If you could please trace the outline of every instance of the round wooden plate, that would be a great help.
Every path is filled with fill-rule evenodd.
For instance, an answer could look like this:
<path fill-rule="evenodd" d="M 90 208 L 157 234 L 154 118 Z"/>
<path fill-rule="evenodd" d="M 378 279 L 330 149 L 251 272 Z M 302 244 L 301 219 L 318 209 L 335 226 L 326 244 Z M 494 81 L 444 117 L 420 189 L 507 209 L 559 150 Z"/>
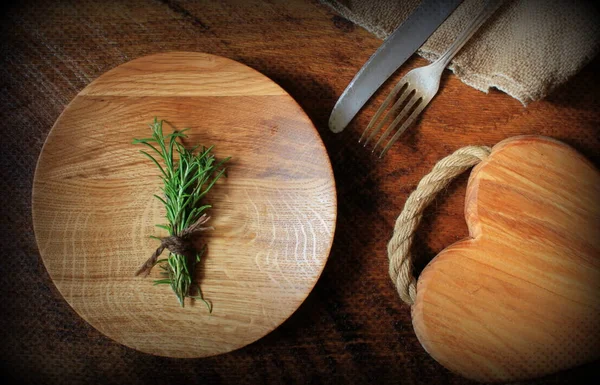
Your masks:
<path fill-rule="evenodd" d="M 63 296 L 80 316 L 104 334 L 122 344 L 147 353 L 175 357 L 201 357 L 225 353 L 244 346 L 266 335 L 289 317 L 306 298 L 322 272 L 331 247 L 336 217 L 336 192 L 331 166 L 324 145 L 310 120 L 292 98 L 271 80 L 250 68 L 229 59 L 206 54 L 176 52 L 143 57 L 117 67 L 94 81 L 69 104 L 50 132 L 39 159 L 33 185 L 33 222 L 40 253 L 51 278 Z M 201 240 L 209 249 L 197 273 L 205 298 L 213 304 L 212 315 L 201 301 L 187 301 L 183 309 L 169 286 L 153 286 L 153 279 L 161 276 L 156 268 L 148 278 L 134 277 L 135 270 L 152 254 L 158 243 L 148 237 L 167 235 L 154 225 L 165 223 L 164 209 L 153 194 L 160 194 L 161 183 L 156 166 L 138 152 L 142 146 L 132 144 L 132 139 L 150 136 L 148 125 L 156 117 L 166 120 L 165 130 L 189 128 L 186 144 L 215 145 L 216 157 L 231 156 L 227 179 L 222 179 L 207 196 L 214 232 L 204 233 Z"/>

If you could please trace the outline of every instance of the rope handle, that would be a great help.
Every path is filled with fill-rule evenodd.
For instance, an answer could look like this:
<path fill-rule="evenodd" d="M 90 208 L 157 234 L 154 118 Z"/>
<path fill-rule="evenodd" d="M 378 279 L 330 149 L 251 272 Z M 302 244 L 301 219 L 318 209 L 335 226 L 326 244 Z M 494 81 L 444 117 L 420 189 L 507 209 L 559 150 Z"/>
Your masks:
<path fill-rule="evenodd" d="M 414 236 L 422 218 L 423 212 L 441 190 L 445 189 L 454 178 L 487 158 L 491 152 L 491 148 L 486 146 L 468 146 L 459 149 L 452 154 L 440 160 L 434 167 L 430 173 L 423 177 L 416 188 L 410 195 L 406 201 L 403 210 L 395 222 L 394 232 L 388 244 L 389 273 L 401 299 L 407 304 L 412 305 L 416 297 L 416 285 L 417 281 L 414 272 L 411 250 Z"/>

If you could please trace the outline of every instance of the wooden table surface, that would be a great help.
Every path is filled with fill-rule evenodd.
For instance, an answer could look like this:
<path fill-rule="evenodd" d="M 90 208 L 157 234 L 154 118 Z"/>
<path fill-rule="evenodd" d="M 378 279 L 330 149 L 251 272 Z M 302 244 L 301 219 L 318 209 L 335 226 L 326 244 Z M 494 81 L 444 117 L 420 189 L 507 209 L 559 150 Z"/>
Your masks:
<path fill-rule="evenodd" d="M 386 247 L 394 221 L 411 191 L 438 159 L 467 144 L 492 144 L 518 134 L 543 134 L 567 142 L 598 165 L 600 161 L 600 76 L 598 59 L 546 99 L 526 107 L 498 90 L 485 94 L 468 87 L 446 71 L 440 93 L 419 122 L 397 143 L 383 161 L 378 161 L 355 142 L 393 83 L 389 82 L 342 134 L 331 134 L 326 123 L 337 97 L 382 41 L 337 15 L 324 5 L 308 1 L 219 1 L 145 0 L 111 1 L 74 0 L 70 1 L 20 1 L 5 9 L 0 17 L 2 154 L 0 171 L 4 189 L 0 203 L 3 244 L 2 273 L 0 376 L 16 379 L 18 383 L 186 383 L 220 384 L 225 383 L 440 383 L 459 384 L 472 383 L 444 369 L 423 351 L 413 332 L 409 308 L 401 303 L 388 277 Z M 331 159 L 338 189 L 338 222 L 332 251 L 324 272 L 310 296 L 295 313 L 275 331 L 251 345 L 228 354 L 204 359 L 168 359 L 141 353 L 110 340 L 78 317 L 54 287 L 40 259 L 31 224 L 31 187 L 36 161 L 46 136 L 62 110 L 79 91 L 107 70 L 140 56 L 175 50 L 213 53 L 239 61 L 269 76 L 296 99 L 316 125 Z M 468 234 L 462 212 L 467 175 L 455 182 L 428 211 L 416 241 L 415 252 L 422 262 Z M 599 376 L 595 363 L 526 383 L 537 384 L 586 383 Z M 415 56 L 391 80 L 396 80 L 410 69 L 426 63 Z"/>

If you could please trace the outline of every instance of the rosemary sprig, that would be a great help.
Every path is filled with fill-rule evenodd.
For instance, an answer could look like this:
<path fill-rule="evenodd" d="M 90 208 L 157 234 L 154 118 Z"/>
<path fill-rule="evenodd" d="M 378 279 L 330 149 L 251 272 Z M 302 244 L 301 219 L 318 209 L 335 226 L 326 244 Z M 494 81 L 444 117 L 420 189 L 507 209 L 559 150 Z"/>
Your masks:
<path fill-rule="evenodd" d="M 164 238 L 152 237 L 161 241 L 161 246 L 150 260 L 150 269 L 159 263 L 166 278 L 154 281 L 154 285 L 169 284 L 175 293 L 182 307 L 186 297 L 202 300 L 212 312 L 212 306 L 203 298 L 199 285 L 193 282 L 193 273 L 206 248 L 186 255 L 170 251 L 167 259 L 155 260 L 165 247 L 163 242 L 168 238 L 176 238 L 189 233 L 191 228 L 196 228 L 209 219 L 204 212 L 212 206 L 207 204 L 201 205 L 201 201 L 220 177 L 224 175 L 225 170 L 222 166 L 229 158 L 217 162 L 212 152 L 213 146 L 208 148 L 197 146 L 190 149 L 185 148 L 181 140 L 187 137 L 184 133 L 187 129 L 163 135 L 163 120 L 156 119 L 149 125 L 152 131 L 152 137 L 134 140 L 133 144 L 142 144 L 148 147 L 148 151 L 139 151 L 151 160 L 159 169 L 163 183 L 163 196 L 153 195 L 165 206 L 167 225 L 156 225 L 168 231 L 169 237 Z M 197 295 L 191 295 L 191 288 L 196 288 Z M 208 228 L 198 228 L 203 231 Z M 187 238 L 184 242 L 191 242 Z"/>

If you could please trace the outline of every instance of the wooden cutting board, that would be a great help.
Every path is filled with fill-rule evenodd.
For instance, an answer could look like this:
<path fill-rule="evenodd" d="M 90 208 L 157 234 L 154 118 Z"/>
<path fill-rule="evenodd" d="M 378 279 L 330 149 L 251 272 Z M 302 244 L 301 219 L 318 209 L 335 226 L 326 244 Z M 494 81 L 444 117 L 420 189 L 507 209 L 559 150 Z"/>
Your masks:
<path fill-rule="evenodd" d="M 447 247 L 428 264 L 418 279 L 416 301 L 412 308 L 413 326 L 422 345 L 438 361 L 448 368 L 467 377 L 482 381 L 512 381 L 541 376 L 596 360 L 600 357 L 600 173 L 591 163 L 569 146 L 552 139 L 538 136 L 522 136 L 508 139 L 494 146 L 491 155 L 472 170 L 466 195 L 465 214 L 471 237 Z"/>
<path fill-rule="evenodd" d="M 336 217 L 336 192 L 331 166 L 322 142 L 310 119 L 287 93 L 265 76 L 235 61 L 207 54 L 176 52 L 143 57 L 117 67 L 94 81 L 69 104 L 50 132 L 39 159 L 33 185 L 33 222 L 40 254 L 52 280 L 65 299 L 82 318 L 113 340 L 146 353 L 176 357 L 203 357 L 232 351 L 263 337 L 287 319 L 305 299 L 322 272 L 331 247 Z M 158 243 L 148 237 L 167 235 L 154 225 L 165 223 L 164 209 L 152 195 L 160 193 L 161 182 L 156 167 L 140 154 L 131 139 L 150 136 L 148 125 L 155 116 L 177 129 L 189 128 L 187 144 L 215 145 L 216 157 L 233 157 L 228 164 L 228 178 L 220 181 L 207 197 L 215 231 L 203 234 L 209 249 L 198 272 L 205 298 L 214 305 L 210 315 L 202 302 L 187 302 L 183 309 L 168 286 L 153 286 L 153 279 L 161 276 L 156 268 L 148 278 L 134 277 L 135 270 L 151 255 Z"/>

